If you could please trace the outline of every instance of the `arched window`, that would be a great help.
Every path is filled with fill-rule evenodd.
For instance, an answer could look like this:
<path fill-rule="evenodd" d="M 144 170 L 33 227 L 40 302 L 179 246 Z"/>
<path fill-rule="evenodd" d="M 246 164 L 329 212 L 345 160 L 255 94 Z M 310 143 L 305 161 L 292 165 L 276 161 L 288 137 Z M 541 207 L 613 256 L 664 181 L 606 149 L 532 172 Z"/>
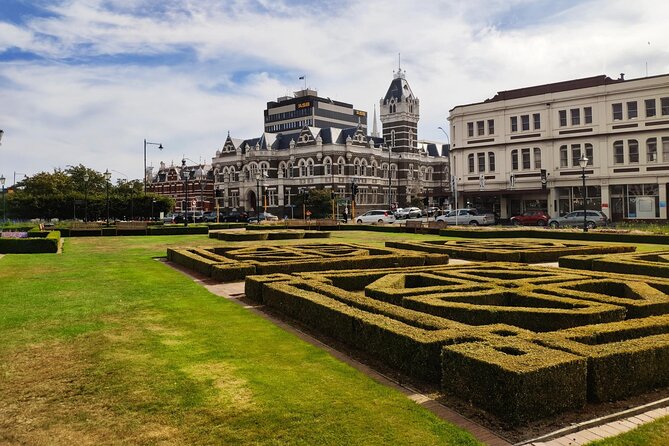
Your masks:
<path fill-rule="evenodd" d="M 298 164 L 299 171 L 298 176 L 300 177 L 304 177 L 306 174 L 306 163 L 304 160 L 300 160 Z"/>
<path fill-rule="evenodd" d="M 389 168 L 388 164 L 384 163 L 382 166 L 382 177 L 386 179 L 388 178 L 389 172 Z"/>
<path fill-rule="evenodd" d="M 338 174 L 341 175 L 345 175 L 345 161 L 343 157 L 340 157 L 337 162 L 338 166 Z"/>
<path fill-rule="evenodd" d="M 613 143 L 613 153 L 614 163 L 617 164 L 623 164 L 624 162 L 624 144 L 622 140 L 618 140 Z"/>
<path fill-rule="evenodd" d="M 359 176 L 361 176 L 361 168 L 360 161 L 357 157 L 354 161 L 354 175 Z"/>
<path fill-rule="evenodd" d="M 332 175 L 332 161 L 329 157 L 325 157 L 323 162 L 324 166 L 324 175 Z"/>
<path fill-rule="evenodd" d="M 314 174 L 314 163 L 313 159 L 309 158 L 306 164 L 307 171 L 306 169 L 306 175 L 309 176 L 313 176 Z"/>
<path fill-rule="evenodd" d="M 360 175 L 363 176 L 369 176 L 369 171 L 367 163 L 367 160 L 363 159 L 360 163 Z"/>

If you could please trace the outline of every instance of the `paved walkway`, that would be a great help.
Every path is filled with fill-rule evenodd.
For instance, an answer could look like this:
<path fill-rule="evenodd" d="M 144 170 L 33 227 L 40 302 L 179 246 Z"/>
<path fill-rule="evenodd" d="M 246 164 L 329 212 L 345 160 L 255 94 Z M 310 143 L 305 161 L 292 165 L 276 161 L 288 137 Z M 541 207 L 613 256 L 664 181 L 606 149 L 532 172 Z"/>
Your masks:
<path fill-rule="evenodd" d="M 170 266 L 193 278 L 196 282 L 200 283 L 212 293 L 236 302 L 285 330 L 293 333 L 302 339 L 327 351 L 333 356 L 371 377 L 381 383 L 397 390 L 441 418 L 466 430 L 484 444 L 492 446 L 513 446 L 510 442 L 484 427 L 464 417 L 458 413 L 427 396 L 382 374 L 366 365 L 323 343 L 317 339 L 274 317 L 263 311 L 263 305 L 249 305 L 241 300 L 245 295 L 244 282 L 221 283 L 174 264 L 165 262 Z M 581 423 L 550 433 L 538 438 L 518 443 L 515 446 L 580 446 L 593 441 L 615 436 L 633 429 L 641 425 L 669 415 L 669 397 L 661 400 L 631 409 Z"/>

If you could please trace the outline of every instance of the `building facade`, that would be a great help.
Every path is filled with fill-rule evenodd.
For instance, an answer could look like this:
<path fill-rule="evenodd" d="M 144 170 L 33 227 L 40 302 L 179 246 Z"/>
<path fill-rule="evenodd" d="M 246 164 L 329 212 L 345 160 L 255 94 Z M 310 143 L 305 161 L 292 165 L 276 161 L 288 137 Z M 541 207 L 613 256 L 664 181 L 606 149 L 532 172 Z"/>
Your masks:
<path fill-rule="evenodd" d="M 446 145 L 418 142 L 416 129 L 419 117 L 418 100 L 411 91 L 402 71 L 398 70 L 385 96 L 380 102 L 383 137 L 367 135 L 366 113 L 355 109 L 351 105 L 319 97 L 313 89 L 297 92 L 294 98 L 281 98 L 275 103 L 269 103 L 265 115 L 265 131 L 260 137 L 243 140 L 233 138 L 229 135 L 212 160 L 213 177 L 217 204 L 223 212 L 235 208 L 255 212 L 265 210 L 280 216 L 303 218 L 302 209 L 295 204 L 300 196 L 312 189 L 329 190 L 335 199 L 335 213 L 340 217 L 346 207 L 357 215 L 372 209 L 388 209 L 394 206 L 404 206 L 419 199 L 425 203 L 437 205 L 444 202 L 449 195 L 449 160 Z M 351 195 L 352 184 L 356 184 L 357 192 L 354 202 Z M 342 110 L 331 110 L 336 106 Z"/>
<path fill-rule="evenodd" d="M 495 212 L 504 218 L 532 209 L 542 209 L 555 216 L 584 208 L 601 210 L 613 221 L 632 219 L 667 219 L 667 202 L 669 174 L 669 74 L 629 80 L 612 79 L 603 75 L 593 77 L 499 92 L 493 98 L 478 103 L 456 106 L 450 111 L 452 183 L 459 207 L 472 206 Z M 588 160 L 584 170 L 578 163 L 583 154 Z M 587 179 L 583 189 L 583 174 Z"/>
<path fill-rule="evenodd" d="M 154 175 L 151 169 L 147 169 L 147 176 L 149 180 L 147 187 L 148 192 L 171 197 L 176 201 L 175 212 L 196 211 L 208 212 L 215 209 L 214 188 L 214 175 L 210 165 L 181 165 L 177 166 L 173 165 L 168 166 L 162 161 L 158 170 Z"/>

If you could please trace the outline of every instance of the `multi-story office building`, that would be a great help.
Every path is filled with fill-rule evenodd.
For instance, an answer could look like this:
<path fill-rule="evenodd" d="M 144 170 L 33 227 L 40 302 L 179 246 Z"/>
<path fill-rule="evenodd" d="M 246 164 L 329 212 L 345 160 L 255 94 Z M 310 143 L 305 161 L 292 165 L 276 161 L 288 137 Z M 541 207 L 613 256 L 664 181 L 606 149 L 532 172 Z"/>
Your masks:
<path fill-rule="evenodd" d="M 352 105 L 327 98 L 319 97 L 315 90 L 306 89 L 295 92 L 293 97 L 287 96 L 278 98 L 277 101 L 267 102 L 267 108 L 264 112 L 264 131 L 268 133 L 277 133 L 298 130 L 306 126 L 322 128 L 334 128 L 343 129 L 360 125 L 366 133 L 367 127 L 367 112 L 360 110 L 354 109 Z"/>
<path fill-rule="evenodd" d="M 504 218 L 531 209 L 543 209 L 553 216 L 584 208 L 601 210 L 613 220 L 634 219 L 667 219 L 667 184 L 669 180 L 669 74 L 629 80 L 623 78 L 612 79 L 603 75 L 593 77 L 499 92 L 493 98 L 477 103 L 457 106 L 450 110 L 452 183 L 456 186 L 459 207 L 469 205 L 497 212 Z M 584 170 L 578 164 L 583 154 L 588 160 Z M 582 185 L 584 173 L 586 177 L 585 194 Z"/>

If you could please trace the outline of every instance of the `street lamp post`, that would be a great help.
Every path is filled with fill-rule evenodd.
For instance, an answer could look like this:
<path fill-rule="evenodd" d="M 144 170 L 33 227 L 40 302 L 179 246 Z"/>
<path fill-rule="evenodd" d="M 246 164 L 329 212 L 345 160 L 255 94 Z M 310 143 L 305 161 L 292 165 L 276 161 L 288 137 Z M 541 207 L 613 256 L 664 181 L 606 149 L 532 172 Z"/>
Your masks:
<path fill-rule="evenodd" d="M 586 200 L 587 189 L 586 188 L 586 180 L 585 169 L 589 160 L 583 151 L 579 160 L 579 164 L 582 170 L 582 186 L 583 190 L 582 194 L 583 202 L 583 232 L 588 232 L 587 223 Z"/>
<path fill-rule="evenodd" d="M 203 194 L 204 184 L 204 176 L 205 178 L 204 170 L 204 166 L 200 164 L 200 169 L 197 171 L 196 176 L 200 183 L 201 194 L 200 195 L 200 201 L 203 214 L 205 209 L 204 206 Z"/>
<path fill-rule="evenodd" d="M 182 161 L 182 170 L 181 174 L 185 182 L 185 199 L 184 208 L 185 206 L 184 213 L 184 226 L 187 227 L 188 225 L 188 186 L 189 174 L 186 169 L 186 161 L 185 157 Z"/>
<path fill-rule="evenodd" d="M 163 150 L 163 147 L 161 143 L 148 142 L 145 138 L 143 147 L 144 151 L 144 167 L 143 176 L 144 180 L 143 184 L 144 188 L 144 193 L 146 194 L 147 173 L 146 172 L 146 151 L 147 145 L 157 145 L 159 150 Z"/>
<path fill-rule="evenodd" d="M 5 183 L 6 179 L 4 175 L 0 175 L 0 186 L 2 187 L 3 205 L 3 225 L 6 221 L 6 212 L 5 191 Z"/>
<path fill-rule="evenodd" d="M 86 172 L 83 177 L 85 189 L 85 210 L 84 221 L 87 222 L 88 220 L 88 182 L 90 178 L 88 173 Z"/>
<path fill-rule="evenodd" d="M 256 215 L 258 218 L 258 223 L 260 223 L 259 212 L 259 200 L 258 202 L 260 195 L 260 183 L 261 175 L 260 171 L 256 171 L 256 180 L 257 184 L 256 193 L 255 203 Z"/>
<path fill-rule="evenodd" d="M 157 199 L 153 198 L 151 204 L 151 220 L 154 220 L 154 206 L 156 202 L 156 200 Z"/>
<path fill-rule="evenodd" d="M 392 177 L 391 160 L 391 156 L 392 148 L 390 145 L 388 148 L 388 210 L 392 209 Z"/>
<path fill-rule="evenodd" d="M 106 222 L 107 228 L 109 225 L 110 215 L 110 211 L 109 190 L 109 183 L 112 175 L 111 172 L 110 173 L 108 169 L 104 172 L 104 176 L 106 183 L 106 201 L 107 213 Z"/>
<path fill-rule="evenodd" d="M 450 151 L 451 145 L 450 138 L 448 134 L 443 127 L 439 126 L 438 129 L 442 131 L 446 137 L 449 149 L 449 158 L 450 156 Z M 445 173 L 445 169 L 442 168 L 441 176 L 442 180 Z M 443 194 L 443 190 L 442 183 L 440 180 L 440 189 L 442 190 L 439 192 Z M 457 205 L 454 207 L 457 208 Z"/>

